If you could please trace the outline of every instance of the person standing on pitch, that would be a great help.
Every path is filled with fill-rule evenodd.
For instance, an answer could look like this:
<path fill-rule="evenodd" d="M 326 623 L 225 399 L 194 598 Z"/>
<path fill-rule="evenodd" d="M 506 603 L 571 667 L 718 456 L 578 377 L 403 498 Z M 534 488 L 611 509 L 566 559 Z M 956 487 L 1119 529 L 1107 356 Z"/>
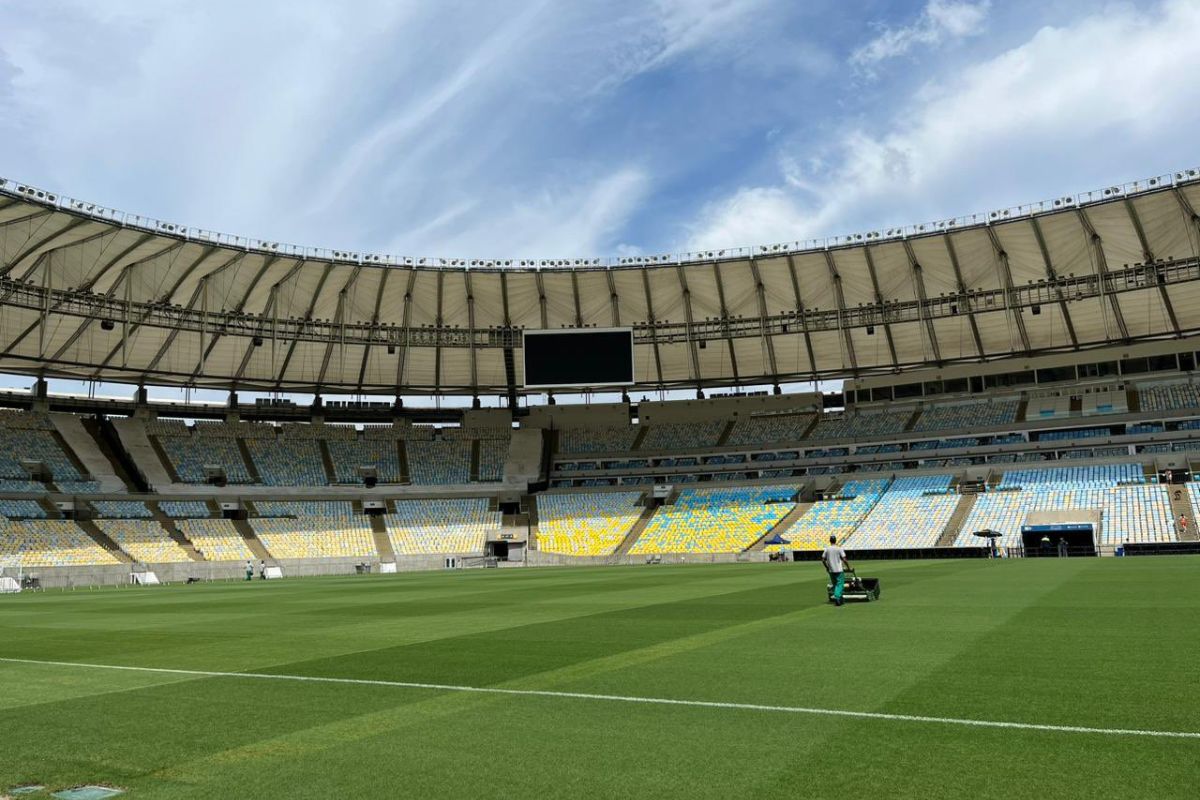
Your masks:
<path fill-rule="evenodd" d="M 254 569 L 251 560 L 247 560 L 245 570 L 245 581 L 252 581 Z"/>
<path fill-rule="evenodd" d="M 837 544 L 836 536 L 830 535 L 829 540 L 829 546 L 823 551 L 822 562 L 829 574 L 833 590 L 833 599 L 836 606 L 840 606 L 844 604 L 843 598 L 845 571 L 851 568 L 844 549 Z"/>

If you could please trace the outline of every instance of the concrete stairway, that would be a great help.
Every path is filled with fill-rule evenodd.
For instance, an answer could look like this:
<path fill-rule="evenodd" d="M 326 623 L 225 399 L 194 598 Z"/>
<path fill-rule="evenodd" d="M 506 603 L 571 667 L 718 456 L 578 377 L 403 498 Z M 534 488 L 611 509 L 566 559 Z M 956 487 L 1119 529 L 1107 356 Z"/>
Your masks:
<path fill-rule="evenodd" d="M 1188 490 L 1186 484 L 1166 485 L 1172 512 L 1172 523 L 1181 541 L 1200 541 L 1200 533 L 1197 529 L 1197 523 L 1190 502 Z M 1186 533 L 1178 534 L 1178 522 L 1181 515 L 1187 516 L 1188 524 Z"/>
<path fill-rule="evenodd" d="M 84 419 L 84 426 L 97 442 L 100 450 L 110 462 L 116 475 L 134 492 L 149 493 L 150 489 L 141 472 L 128 453 L 124 451 L 115 428 L 110 420 L 101 418 Z"/>
<path fill-rule="evenodd" d="M 241 519 L 230 520 L 234 527 L 245 541 L 250 550 L 254 553 L 256 558 L 272 562 L 276 561 L 256 535 L 247 520 Z"/>
<path fill-rule="evenodd" d="M 335 467 L 328 446 L 327 441 L 323 439 L 318 439 L 317 441 L 328 484 L 333 485 L 337 483 L 337 479 Z"/>
<path fill-rule="evenodd" d="M 116 431 L 123 449 L 131 458 L 149 487 L 154 490 L 163 490 L 174 482 L 178 482 L 178 477 L 168 470 L 169 460 L 146 434 L 145 427 L 141 419 L 114 419 L 112 423 Z"/>
<path fill-rule="evenodd" d="M 240 437 L 235 439 L 239 450 L 253 483 L 260 484 L 262 483 L 261 477 L 258 472 L 257 467 L 244 440 Z"/>
<path fill-rule="evenodd" d="M 639 538 L 654 515 L 656 511 L 656 507 L 646 507 L 643 511 L 641 515 L 631 528 L 614 552 L 615 556 L 626 555 Z"/>
<path fill-rule="evenodd" d="M 178 528 L 174 520 L 164 513 L 156 502 L 147 502 L 146 504 L 155 519 L 163 528 L 171 539 L 177 543 L 188 555 L 192 561 L 205 561 L 203 555 L 196 549 L 194 545 Z"/>
<path fill-rule="evenodd" d="M 85 427 L 81 418 L 75 414 L 49 413 L 49 418 L 62 443 L 66 445 L 66 452 L 74 457 L 83 472 L 98 482 L 102 492 L 125 492 L 128 488 L 117 474 L 112 463 L 101 451 L 98 442 Z"/>
<path fill-rule="evenodd" d="M 471 447 L 469 467 L 469 480 L 472 482 L 478 482 L 480 473 L 480 456 L 481 446 L 478 438 L 471 440 Z"/>
<path fill-rule="evenodd" d="M 730 420 L 725 425 L 716 443 L 716 446 L 722 446 L 726 445 L 736 424 L 736 420 Z"/>
<path fill-rule="evenodd" d="M 395 562 L 395 555 L 386 526 L 384 519 L 382 515 L 370 515 L 369 517 L 376 548 L 382 562 Z"/>
<path fill-rule="evenodd" d="M 787 539 L 787 531 L 815 504 L 810 502 L 802 502 L 797 504 L 789 513 L 766 532 L 754 543 L 749 547 L 744 552 L 759 552 L 765 548 L 767 540 L 778 534 Z"/>
<path fill-rule="evenodd" d="M 135 563 L 135 559 L 123 551 L 116 542 L 109 537 L 90 520 L 75 520 L 77 526 L 82 530 L 101 547 L 123 563 L 130 564 Z"/>
<path fill-rule="evenodd" d="M 952 547 L 973 507 L 979 495 L 974 493 L 961 494 L 957 505 L 950 519 L 941 533 L 935 545 L 939 547 Z M 986 543 L 981 540 L 981 545 Z"/>

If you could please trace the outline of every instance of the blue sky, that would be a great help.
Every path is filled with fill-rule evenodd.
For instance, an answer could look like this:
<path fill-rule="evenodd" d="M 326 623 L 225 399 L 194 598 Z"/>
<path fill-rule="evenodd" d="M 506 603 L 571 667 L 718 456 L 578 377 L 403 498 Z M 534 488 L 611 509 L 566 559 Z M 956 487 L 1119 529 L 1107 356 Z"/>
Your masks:
<path fill-rule="evenodd" d="M 129 211 L 233 233 L 294 243 L 407 255 L 561 257 L 666 252 L 820 237 L 993 209 L 1200 164 L 1195 136 L 1200 106 L 1200 2 L 919 1 L 749 0 L 353 3 L 6 0 L 0 14 L 0 174 Z"/>

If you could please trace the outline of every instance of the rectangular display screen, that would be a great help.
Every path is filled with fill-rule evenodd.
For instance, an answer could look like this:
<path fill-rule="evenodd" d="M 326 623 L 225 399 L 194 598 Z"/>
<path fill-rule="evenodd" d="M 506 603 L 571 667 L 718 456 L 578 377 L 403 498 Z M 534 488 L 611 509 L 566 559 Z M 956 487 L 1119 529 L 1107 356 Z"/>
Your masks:
<path fill-rule="evenodd" d="M 528 388 L 592 387 L 631 385 L 634 381 L 633 354 L 633 335 L 631 329 L 580 329 L 582 330 L 525 331 L 523 335 L 524 385 Z"/>

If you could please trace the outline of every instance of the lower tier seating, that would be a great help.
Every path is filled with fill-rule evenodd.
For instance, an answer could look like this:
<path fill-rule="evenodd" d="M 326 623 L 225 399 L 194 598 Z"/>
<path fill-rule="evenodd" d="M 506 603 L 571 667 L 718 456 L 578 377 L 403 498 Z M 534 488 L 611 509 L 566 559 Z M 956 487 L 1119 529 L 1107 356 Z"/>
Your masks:
<path fill-rule="evenodd" d="M 482 555 L 488 532 L 500 529 L 501 514 L 488 510 L 489 501 L 481 498 L 460 498 L 458 499 L 410 500 L 395 501 L 396 512 L 385 517 L 390 540 L 396 554 L 467 554 Z"/>
<path fill-rule="evenodd" d="M 979 497 L 956 540 L 955 546 L 980 546 L 974 531 L 991 529 L 1003 534 L 996 542 L 1003 547 L 1021 546 L 1021 528 L 1030 512 L 1071 510 L 1102 512 L 1100 545 L 1118 545 L 1128 542 L 1167 542 L 1176 540 L 1167 487 L 1155 484 L 1119 484 L 1141 479 L 1141 466 L 1136 464 L 1119 464 L 1094 467 L 1023 470 L 1006 473 L 1001 482 L 1001 487 L 1012 487 L 1005 491 L 990 491 Z M 1087 521 L 1082 513 L 1080 521 Z"/>
<path fill-rule="evenodd" d="M 538 549 L 547 552 L 584 556 L 599 556 L 612 554 L 640 517 L 644 507 L 638 504 L 642 494 L 638 492 L 544 494 L 538 498 Z"/>
<path fill-rule="evenodd" d="M 258 538 L 275 559 L 309 559 L 339 557 L 369 558 L 377 554 L 370 525 L 366 518 L 361 516 L 355 519 L 343 517 L 306 517 L 294 519 L 251 519 L 250 523 Z"/>
<path fill-rule="evenodd" d="M 187 538 L 206 560 L 215 561 L 248 560 L 256 558 L 249 546 L 230 520 L 224 519 L 183 519 L 176 523 L 181 533 Z"/>
<path fill-rule="evenodd" d="M 736 488 L 712 490 L 688 489 L 681 493 L 675 504 L 659 508 L 629 552 L 636 555 L 679 553 L 735 553 L 747 549 L 795 508 L 796 486 Z"/>
<path fill-rule="evenodd" d="M 827 545 L 829 535 L 836 535 L 840 543 L 859 525 L 875 505 L 889 485 L 889 480 L 861 480 L 848 482 L 839 491 L 841 499 L 825 500 L 816 503 L 782 535 L 789 543 L 785 545 L 767 545 L 767 552 L 820 549 Z"/>
<path fill-rule="evenodd" d="M 846 549 L 932 548 L 952 516 L 959 500 L 958 494 L 947 494 L 953 476 L 946 475 L 902 478 L 896 479 L 846 541 Z"/>
<path fill-rule="evenodd" d="M 39 567 L 109 565 L 118 564 L 119 560 L 99 545 L 73 522 L 62 520 L 0 520 L 0 560 L 15 560 L 23 567 Z"/>
<path fill-rule="evenodd" d="M 179 563 L 191 560 L 187 553 L 167 533 L 157 521 L 149 520 L 121 520 L 96 520 L 96 526 L 120 546 L 122 550 L 139 562 L 148 564 L 161 563 Z"/>

